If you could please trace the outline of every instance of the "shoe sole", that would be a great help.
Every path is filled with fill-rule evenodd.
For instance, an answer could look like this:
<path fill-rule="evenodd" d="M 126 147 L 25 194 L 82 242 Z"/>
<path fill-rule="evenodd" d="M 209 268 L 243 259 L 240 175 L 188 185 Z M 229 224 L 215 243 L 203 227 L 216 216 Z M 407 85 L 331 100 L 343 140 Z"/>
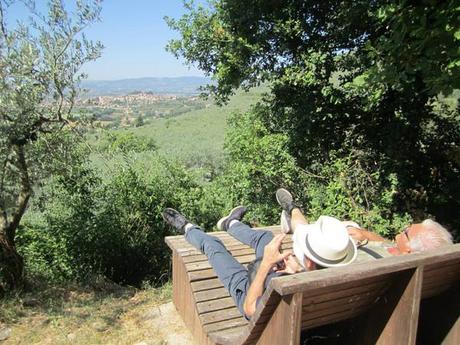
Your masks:
<path fill-rule="evenodd" d="M 166 212 L 168 211 L 179 212 L 174 209 L 170 208 L 165 208 L 161 213 L 161 215 L 164 221 L 169 225 L 170 225 L 169 221 L 165 215 Z"/>
<path fill-rule="evenodd" d="M 161 215 L 163 219 L 166 223 L 167 224 L 178 232 L 182 234 L 185 232 L 185 229 L 183 229 L 188 222 L 187 218 L 186 218 L 178 211 L 172 208 L 165 208 L 163 212 L 161 212 Z M 179 228 L 171 223 L 169 219 L 164 215 L 168 212 L 173 213 L 175 213 L 185 218 L 185 223 L 183 227 L 181 228 Z"/>
<path fill-rule="evenodd" d="M 293 200 L 293 198 L 291 193 L 287 190 L 283 188 L 279 188 L 278 190 L 282 190 L 289 194 L 291 198 L 291 203 Z M 278 198 L 278 193 L 275 193 L 276 199 L 279 205 L 281 206 L 281 203 L 279 199 Z"/>
<path fill-rule="evenodd" d="M 217 226 L 218 230 L 223 231 L 225 231 L 222 226 L 223 222 L 224 222 L 231 216 L 233 212 L 239 208 L 243 207 L 245 206 L 240 205 L 236 207 L 235 207 L 231 210 L 227 216 L 223 217 L 218 221 Z"/>
<path fill-rule="evenodd" d="M 280 221 L 281 232 L 287 234 L 292 232 L 290 221 L 290 217 L 288 216 L 286 211 L 282 210 L 284 211 L 281 212 Z"/>

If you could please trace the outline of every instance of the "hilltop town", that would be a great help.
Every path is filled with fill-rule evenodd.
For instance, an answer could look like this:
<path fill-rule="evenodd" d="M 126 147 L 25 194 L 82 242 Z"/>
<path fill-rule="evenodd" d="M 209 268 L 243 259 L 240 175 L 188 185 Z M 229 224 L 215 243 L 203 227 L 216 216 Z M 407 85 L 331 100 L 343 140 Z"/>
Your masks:
<path fill-rule="evenodd" d="M 187 97 L 170 94 L 158 94 L 151 92 L 133 92 L 126 95 L 107 95 L 84 99 L 84 98 L 77 100 L 75 107 L 75 113 L 89 116 L 92 123 L 97 127 L 114 127 L 141 126 L 153 118 L 170 117 L 179 115 L 194 110 L 202 109 L 209 106 L 210 102 L 207 102 L 197 96 L 191 96 Z"/>

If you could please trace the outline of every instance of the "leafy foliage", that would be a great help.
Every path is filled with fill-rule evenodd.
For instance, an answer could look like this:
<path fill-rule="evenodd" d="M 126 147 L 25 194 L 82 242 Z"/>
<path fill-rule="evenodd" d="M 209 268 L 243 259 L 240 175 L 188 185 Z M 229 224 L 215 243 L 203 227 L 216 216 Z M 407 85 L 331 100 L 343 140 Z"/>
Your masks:
<path fill-rule="evenodd" d="M 20 247 L 27 260 L 29 276 L 41 276 L 55 282 L 65 279 L 87 280 L 88 275 L 101 274 L 118 283 L 139 285 L 144 281 L 149 281 L 154 284 L 163 283 L 168 277 L 170 261 L 170 252 L 164 241 L 165 236 L 173 234 L 161 217 L 161 211 L 166 207 L 172 206 L 180 209 L 194 220 L 205 219 L 216 220 L 206 214 L 209 206 L 202 208 L 201 204 L 203 189 L 197 184 L 193 175 L 189 173 L 179 164 L 158 157 L 144 170 L 135 169 L 132 163 L 128 162 L 106 179 L 102 180 L 98 173 L 84 164 L 74 168 L 71 174 L 56 177 L 44 187 L 28 219 L 28 226 L 20 238 Z M 208 220 L 204 226 L 211 225 Z M 41 249 L 34 252 L 35 248 Z"/>
<path fill-rule="evenodd" d="M 258 118 L 259 112 L 264 110 L 259 106 L 245 114 L 235 114 L 230 121 L 230 129 L 226 143 L 228 164 L 223 174 L 214 181 L 212 187 L 214 191 L 222 191 L 219 199 L 227 202 L 223 209 L 239 204 L 250 205 L 249 219 L 256 225 L 279 223 L 280 210 L 274 196 L 274 191 L 281 186 L 290 190 L 296 196 L 296 200 L 304 210 L 307 217 L 312 221 L 325 214 L 334 216 L 340 219 L 357 221 L 362 226 L 375 231 L 390 238 L 412 220 L 408 214 L 400 214 L 395 203 L 399 188 L 399 182 L 394 174 L 388 176 L 380 163 L 362 164 L 371 161 L 369 157 L 362 157 L 371 154 L 361 151 L 356 151 L 346 156 L 332 151 L 330 164 L 323 164 L 313 172 L 300 168 L 289 151 L 287 135 L 270 133 Z"/>
<path fill-rule="evenodd" d="M 325 166 L 333 166 L 336 159 L 345 159 L 359 151 L 360 166 L 369 167 L 378 164 L 380 181 L 397 181 L 398 189 L 391 206 L 403 214 L 407 211 L 416 220 L 433 215 L 442 223 L 453 229 L 460 227 L 455 210 L 459 208 L 460 192 L 458 154 L 460 139 L 458 107 L 450 107 L 442 105 L 440 93 L 447 95 L 459 86 L 460 63 L 457 7 L 454 1 L 389 2 L 385 1 L 322 1 L 244 2 L 240 0 L 221 0 L 211 2 L 208 7 L 187 5 L 188 12 L 179 19 L 168 19 L 168 24 L 182 36 L 170 42 L 168 50 L 201 68 L 217 81 L 217 85 L 210 85 L 207 90 L 224 102 L 238 87 L 249 88 L 266 81 L 270 83 L 271 90 L 257 111 L 257 118 L 270 134 L 281 134 L 287 137 L 288 151 L 302 169 L 316 175 L 322 174 Z"/>
<path fill-rule="evenodd" d="M 140 137 L 131 132 L 123 133 L 125 132 L 114 132 L 112 133 L 107 133 L 102 144 L 102 149 L 110 153 L 124 153 L 133 152 L 154 151 L 158 148 L 153 138 Z"/>

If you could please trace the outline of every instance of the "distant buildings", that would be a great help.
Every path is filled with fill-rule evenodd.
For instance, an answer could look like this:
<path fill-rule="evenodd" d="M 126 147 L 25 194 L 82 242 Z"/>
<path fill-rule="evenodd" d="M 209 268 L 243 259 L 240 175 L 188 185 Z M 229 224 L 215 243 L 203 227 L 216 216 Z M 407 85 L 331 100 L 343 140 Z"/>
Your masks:
<path fill-rule="evenodd" d="M 102 106 L 100 107 L 109 106 L 115 108 L 119 107 L 120 108 L 128 107 L 134 103 L 152 104 L 155 102 L 162 100 L 176 100 L 178 97 L 175 95 L 161 95 L 155 94 L 148 92 L 139 92 L 137 93 L 132 93 L 127 95 L 119 96 L 100 96 L 93 98 L 82 100 L 77 101 L 77 105 L 81 105 Z"/>

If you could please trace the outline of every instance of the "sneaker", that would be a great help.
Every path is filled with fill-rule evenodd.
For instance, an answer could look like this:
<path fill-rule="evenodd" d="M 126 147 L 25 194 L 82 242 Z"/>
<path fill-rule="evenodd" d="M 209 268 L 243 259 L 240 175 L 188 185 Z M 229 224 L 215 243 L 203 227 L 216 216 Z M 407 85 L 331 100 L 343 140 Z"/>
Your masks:
<path fill-rule="evenodd" d="M 185 225 L 189 223 L 189 221 L 180 213 L 176 210 L 171 208 L 167 208 L 162 212 L 162 216 L 165 222 L 174 228 L 178 230 L 179 230 L 180 233 L 184 234 L 185 232 Z"/>
<path fill-rule="evenodd" d="M 293 198 L 290 192 L 283 188 L 281 188 L 276 191 L 276 197 L 277 201 L 284 211 L 286 211 L 288 215 L 290 215 L 292 210 L 295 206 L 293 202 Z"/>
<path fill-rule="evenodd" d="M 247 207 L 243 206 L 238 206 L 234 208 L 233 208 L 227 216 L 223 217 L 219 220 L 217 224 L 217 228 L 222 231 L 227 231 L 230 223 L 232 220 L 236 220 L 241 221 L 245 214 L 247 210 Z"/>
<path fill-rule="evenodd" d="M 291 217 L 287 212 L 283 210 L 281 213 L 280 221 L 281 227 L 281 232 L 286 234 L 292 232 L 291 223 Z"/>

